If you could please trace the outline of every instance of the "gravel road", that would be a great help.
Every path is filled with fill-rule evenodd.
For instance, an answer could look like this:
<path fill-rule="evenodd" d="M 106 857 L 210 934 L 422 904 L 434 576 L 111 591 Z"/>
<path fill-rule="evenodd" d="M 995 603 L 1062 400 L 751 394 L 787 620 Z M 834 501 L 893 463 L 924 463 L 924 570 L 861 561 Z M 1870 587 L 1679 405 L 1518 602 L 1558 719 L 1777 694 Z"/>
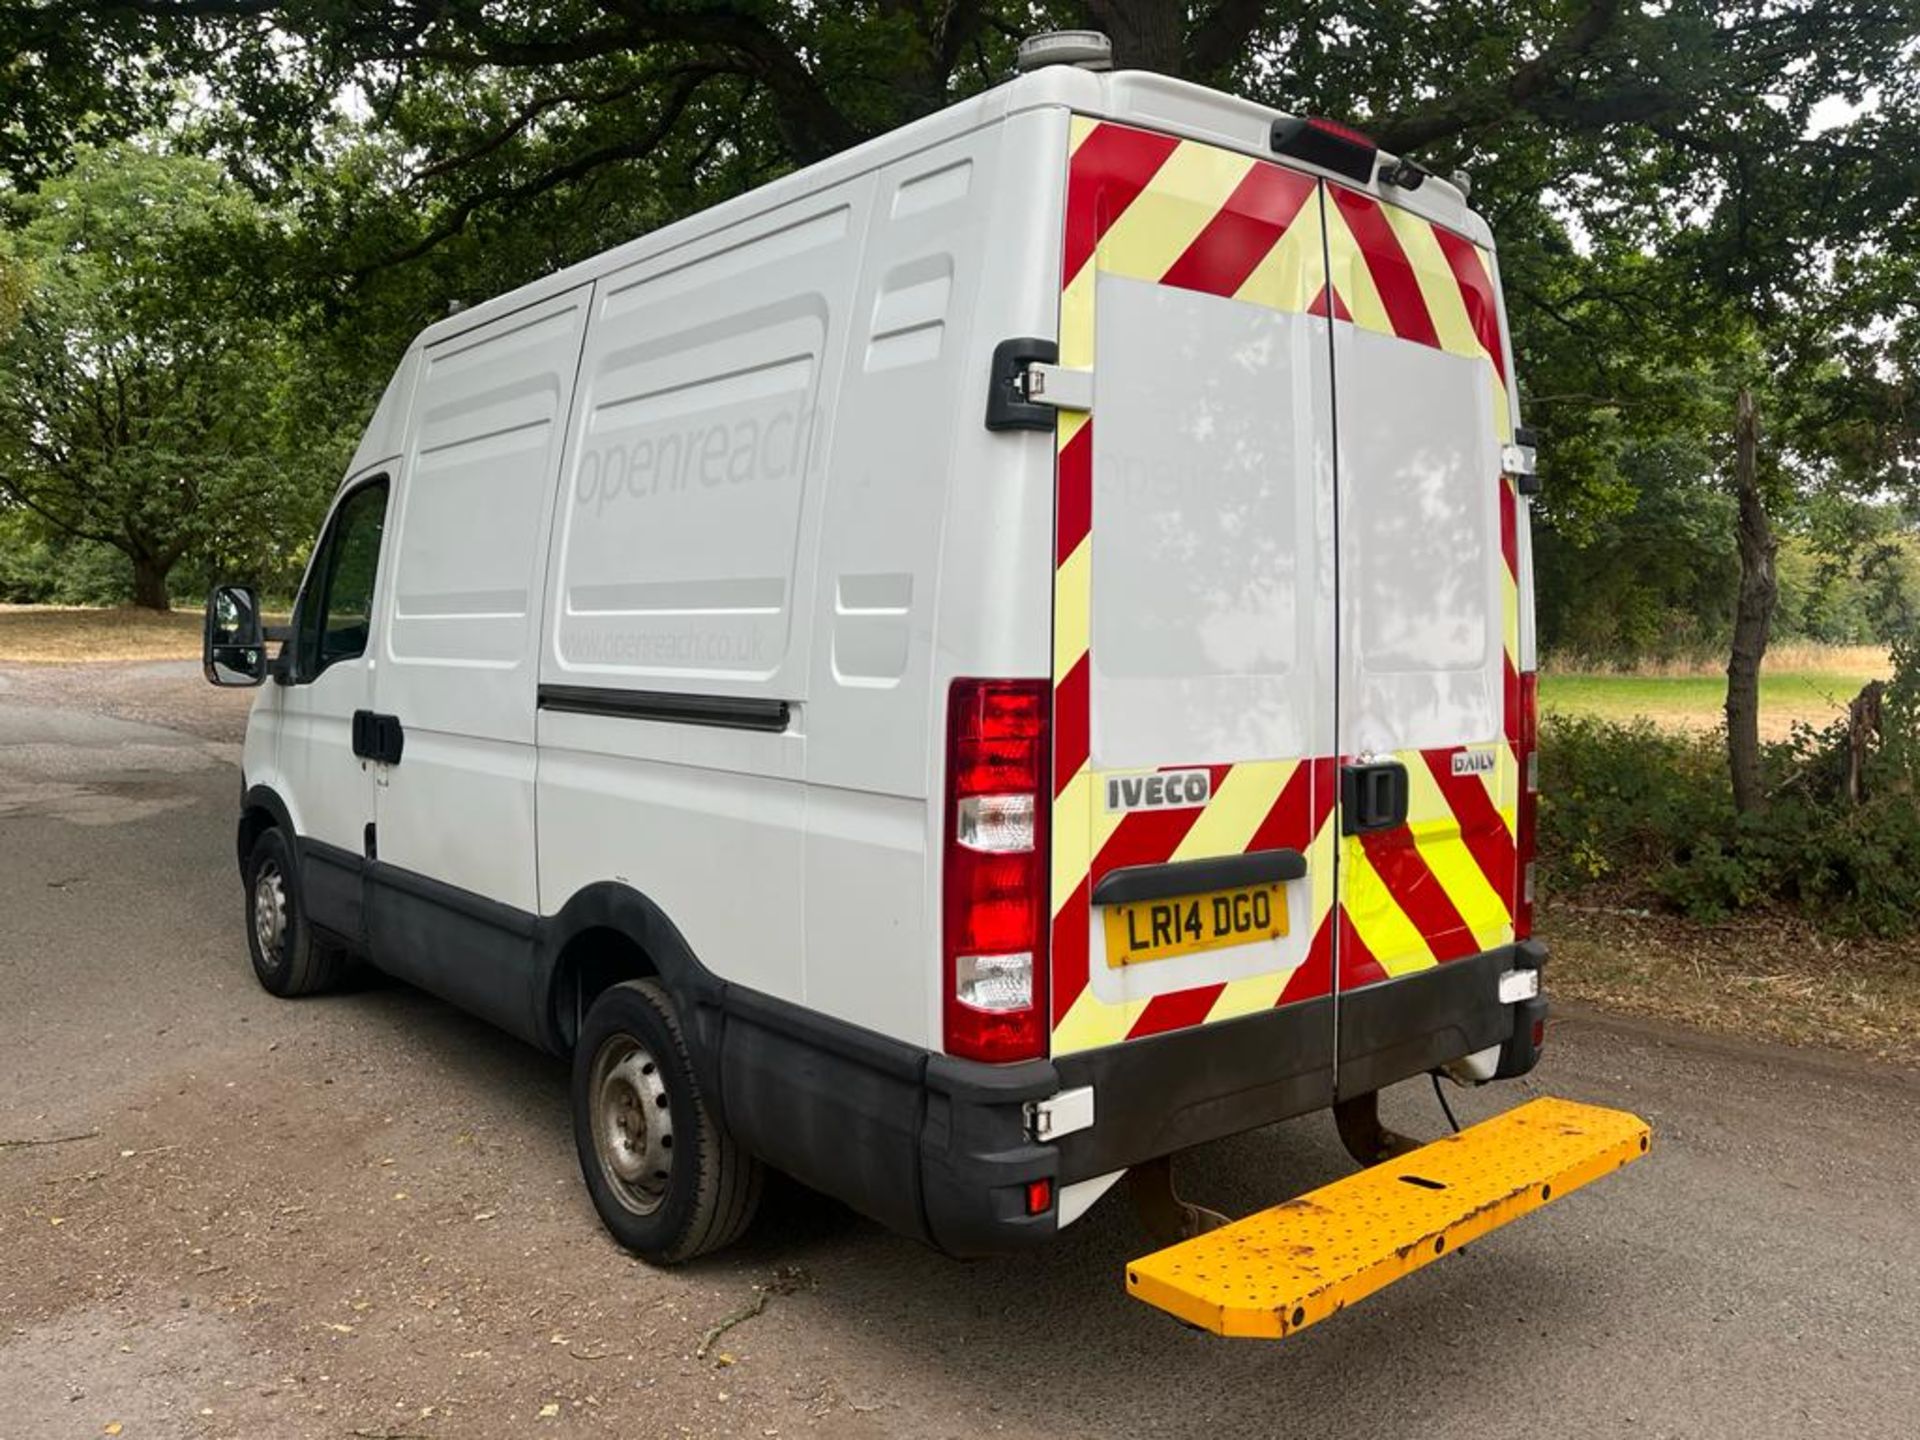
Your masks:
<path fill-rule="evenodd" d="M 604 1238 L 580 1186 L 566 1122 L 564 1067 L 415 992 L 378 982 L 328 999 L 277 1003 L 255 987 L 246 960 L 231 834 L 243 697 L 207 690 L 180 665 L 0 668 L 0 1141 L 75 1139 L 0 1147 L 0 1440 L 82 1437 L 846 1436 L 1279 1435 L 1364 1440 L 1579 1436 L 1909 1436 L 1920 1413 L 1920 1074 L 1582 1014 L 1561 1020 L 1535 1080 L 1462 1098 L 1463 1121 L 1545 1091 L 1635 1108 L 1655 1124 L 1657 1151 L 1644 1163 L 1509 1228 L 1284 1345 L 1232 1343 L 1197 1334 L 1123 1295 L 1121 1268 L 1144 1244 L 1123 1199 L 1107 1202 L 1037 1258 L 955 1264 L 790 1185 L 777 1186 L 743 1246 L 671 1273 L 640 1266 Z M 1189 1158 L 1184 1185 L 1197 1199 L 1239 1213 L 1335 1178 L 1348 1168 L 1324 1117 L 1226 1141 Z M 1424 1082 L 1389 1096 L 1388 1120 L 1428 1136 L 1442 1123 Z M 696 1355 L 706 1333 L 764 1304 Z"/>

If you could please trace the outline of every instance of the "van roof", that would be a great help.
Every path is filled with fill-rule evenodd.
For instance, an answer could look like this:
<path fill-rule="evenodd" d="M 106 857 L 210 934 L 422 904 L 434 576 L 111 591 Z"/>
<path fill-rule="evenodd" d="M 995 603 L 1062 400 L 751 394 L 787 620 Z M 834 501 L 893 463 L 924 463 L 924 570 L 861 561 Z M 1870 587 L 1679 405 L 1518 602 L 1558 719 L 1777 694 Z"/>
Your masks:
<path fill-rule="evenodd" d="M 1053 106 L 1153 129 L 1270 159 L 1271 123 L 1285 112 L 1152 72 L 1126 71 L 1099 73 L 1068 65 L 1051 65 L 1029 73 L 827 159 L 436 322 L 417 336 L 413 348 L 429 345 L 643 259 L 652 258 L 781 205 L 1016 113 Z M 1452 183 L 1433 175 L 1415 192 L 1375 185 L 1358 187 L 1492 249 L 1493 234 Z M 1352 187 L 1352 180 L 1322 172 Z M 1288 159 L 1310 172 L 1317 167 Z"/>
<path fill-rule="evenodd" d="M 415 338 L 377 406 L 346 475 L 350 478 L 399 452 L 410 369 L 424 348 L 639 261 L 662 255 L 782 205 L 1020 112 L 1058 108 L 1173 134 L 1268 159 L 1272 123 L 1287 113 L 1157 73 L 1136 71 L 1096 72 L 1069 65 L 1051 65 L 1031 72 L 829 158 L 520 287 L 471 306 L 428 326 Z M 1433 175 L 1414 192 L 1378 185 L 1357 187 L 1492 249 L 1493 233 L 1454 184 Z M 1288 163 L 1353 186 L 1353 181 L 1290 157 Z"/>

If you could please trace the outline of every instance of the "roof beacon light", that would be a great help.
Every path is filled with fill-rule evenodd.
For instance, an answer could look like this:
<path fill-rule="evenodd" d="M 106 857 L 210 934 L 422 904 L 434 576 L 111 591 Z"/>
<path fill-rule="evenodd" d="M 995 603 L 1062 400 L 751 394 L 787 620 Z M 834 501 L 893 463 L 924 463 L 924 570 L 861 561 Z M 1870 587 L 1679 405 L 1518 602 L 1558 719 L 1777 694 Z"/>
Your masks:
<path fill-rule="evenodd" d="M 1089 30 L 1043 32 L 1021 41 L 1016 52 L 1015 68 L 1020 74 L 1053 65 L 1073 65 L 1092 71 L 1108 71 L 1112 69 L 1112 43 L 1105 33 Z"/>
<path fill-rule="evenodd" d="M 1371 138 L 1358 131 L 1328 120 L 1308 117 L 1281 117 L 1272 123 L 1270 146 L 1277 153 L 1312 164 L 1362 184 L 1372 181 L 1378 147 Z"/>

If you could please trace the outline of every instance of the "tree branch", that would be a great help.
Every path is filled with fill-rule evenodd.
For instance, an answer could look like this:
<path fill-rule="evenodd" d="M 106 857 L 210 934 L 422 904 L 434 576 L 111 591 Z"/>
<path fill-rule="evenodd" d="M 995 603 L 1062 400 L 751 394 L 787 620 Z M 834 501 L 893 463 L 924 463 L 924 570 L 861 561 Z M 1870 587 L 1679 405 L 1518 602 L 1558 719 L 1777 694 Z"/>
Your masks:
<path fill-rule="evenodd" d="M 0 491 L 64 533 L 126 551 L 126 543 L 112 535 L 88 530 L 77 523 L 55 514 L 38 501 L 11 476 L 0 472 Z"/>
<path fill-rule="evenodd" d="M 1215 77 L 1227 71 L 1246 50 L 1254 34 L 1266 18 L 1268 0 L 1219 0 L 1190 33 L 1187 45 L 1187 72 L 1199 80 Z"/>
<path fill-rule="evenodd" d="M 658 146 L 678 122 L 698 89 L 711 77 L 712 71 L 685 75 L 666 100 L 653 126 L 644 135 L 585 152 L 562 164 L 520 183 L 480 191 L 461 200 L 446 218 L 417 241 L 369 265 L 356 268 L 349 273 L 357 282 L 376 272 L 418 258 L 462 232 L 473 215 L 483 207 L 501 202 L 527 200 L 588 174 L 602 166 L 644 156 Z"/>
<path fill-rule="evenodd" d="M 441 177 L 494 153 L 513 141 L 546 112 L 563 105 L 575 105 L 584 108 L 593 108 L 629 98 L 650 84 L 657 77 L 647 76 L 618 87 L 592 92 L 573 90 L 556 92 L 536 97 L 520 109 L 505 126 L 471 148 L 422 167 L 412 177 L 415 182 Z M 683 67 L 674 74 L 690 73 L 692 67 Z"/>
<path fill-rule="evenodd" d="M 1557 91 L 1564 91 L 1566 72 L 1600 45 L 1613 31 L 1621 15 L 1621 0 L 1594 0 L 1569 29 L 1534 58 L 1519 65 L 1502 85 L 1475 93 L 1453 95 L 1403 116 L 1391 117 L 1371 128 L 1383 147 L 1401 153 L 1501 121 L 1514 113 L 1536 110 Z M 1642 117 L 1633 106 L 1620 107 L 1621 96 L 1593 98 L 1579 103 L 1563 92 L 1560 97 L 1563 120 L 1572 120 L 1579 105 L 1595 112 L 1578 117 L 1591 126 Z M 1641 105 L 1657 100 L 1649 115 L 1675 101 L 1670 94 L 1645 85 L 1636 87 Z"/>

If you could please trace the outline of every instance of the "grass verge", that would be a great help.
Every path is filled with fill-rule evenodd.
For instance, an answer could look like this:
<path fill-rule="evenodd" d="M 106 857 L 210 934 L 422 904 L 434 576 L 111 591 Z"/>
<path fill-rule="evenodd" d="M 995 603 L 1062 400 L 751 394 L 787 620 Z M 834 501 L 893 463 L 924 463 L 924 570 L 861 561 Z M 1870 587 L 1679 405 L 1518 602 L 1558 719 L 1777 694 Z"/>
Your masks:
<path fill-rule="evenodd" d="M 1747 917 L 1713 926 L 1623 907 L 1556 902 L 1543 906 L 1541 932 L 1553 950 L 1547 974 L 1549 994 L 1608 1010 L 1671 1021 L 1712 1032 L 1778 1041 L 1795 1046 L 1828 1046 L 1920 1067 L 1920 940 L 1882 941 L 1834 937 L 1789 917 Z"/>

